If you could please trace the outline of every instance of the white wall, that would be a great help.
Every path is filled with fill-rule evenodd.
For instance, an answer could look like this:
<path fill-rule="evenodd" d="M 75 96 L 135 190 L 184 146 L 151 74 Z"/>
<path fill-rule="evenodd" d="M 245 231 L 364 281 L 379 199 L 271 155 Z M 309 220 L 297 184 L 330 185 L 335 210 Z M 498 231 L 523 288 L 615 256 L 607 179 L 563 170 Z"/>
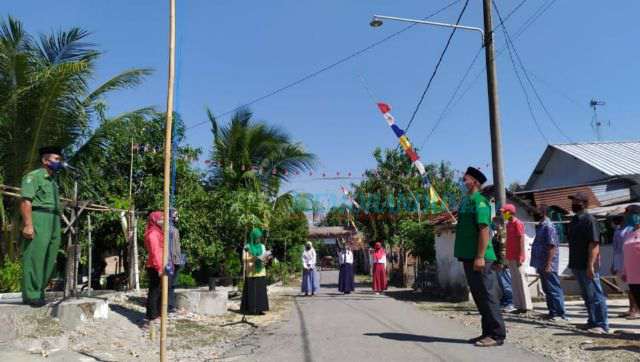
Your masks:
<path fill-rule="evenodd" d="M 454 249 L 455 233 L 453 228 L 447 228 L 437 231 L 435 240 L 436 258 L 437 262 L 438 278 L 439 285 L 446 290 L 457 290 L 466 288 L 466 279 L 462 265 L 462 263 L 455 258 L 453 254 Z"/>

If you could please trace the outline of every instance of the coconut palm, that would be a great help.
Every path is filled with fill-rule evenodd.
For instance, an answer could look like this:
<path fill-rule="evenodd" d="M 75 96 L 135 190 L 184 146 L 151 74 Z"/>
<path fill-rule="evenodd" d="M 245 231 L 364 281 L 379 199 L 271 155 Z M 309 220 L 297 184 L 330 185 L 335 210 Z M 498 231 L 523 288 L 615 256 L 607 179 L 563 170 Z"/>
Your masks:
<path fill-rule="evenodd" d="M 233 190 L 244 188 L 266 191 L 273 198 L 277 193 L 281 182 L 289 180 L 293 175 L 311 170 L 316 162 L 316 156 L 306 151 L 301 143 L 294 143 L 284 131 L 276 127 L 269 126 L 264 122 L 257 122 L 252 120 L 252 113 L 246 109 L 242 109 L 234 114 L 229 124 L 221 127 L 212 112 L 208 110 L 208 117 L 212 125 L 213 143 L 211 174 L 211 181 L 213 186 L 223 186 Z"/>
<path fill-rule="evenodd" d="M 78 27 L 56 33 L 40 35 L 37 40 L 26 32 L 21 22 L 11 17 L 0 23 L 0 140 L 0 168 L 6 184 L 17 185 L 25 172 L 37 165 L 39 147 L 45 144 L 56 144 L 71 152 L 77 149 L 90 135 L 90 125 L 103 107 L 103 97 L 113 91 L 138 85 L 151 71 L 147 69 L 131 69 L 118 74 L 93 90 L 89 89 L 88 83 L 95 75 L 96 62 L 101 54 L 94 45 L 86 41 L 90 33 Z"/>

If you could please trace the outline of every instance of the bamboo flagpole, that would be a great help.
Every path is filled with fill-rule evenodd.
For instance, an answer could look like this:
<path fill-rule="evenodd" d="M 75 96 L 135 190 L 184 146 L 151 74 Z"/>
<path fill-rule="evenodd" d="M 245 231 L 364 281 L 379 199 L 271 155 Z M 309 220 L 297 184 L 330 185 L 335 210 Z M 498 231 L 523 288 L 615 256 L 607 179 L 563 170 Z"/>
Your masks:
<path fill-rule="evenodd" d="M 160 354 L 160 358 L 161 362 L 167 362 L 167 324 L 168 290 L 168 277 L 166 268 L 168 263 L 168 245 L 170 226 L 169 217 L 170 199 L 170 185 L 171 165 L 172 143 L 172 131 L 174 96 L 175 60 L 175 44 L 176 40 L 175 31 L 175 20 L 176 0 L 169 0 L 170 7 L 169 46 L 168 85 L 165 136 L 164 159 L 164 189 L 163 244 L 163 267 L 161 280 L 162 286 L 161 315 Z"/>

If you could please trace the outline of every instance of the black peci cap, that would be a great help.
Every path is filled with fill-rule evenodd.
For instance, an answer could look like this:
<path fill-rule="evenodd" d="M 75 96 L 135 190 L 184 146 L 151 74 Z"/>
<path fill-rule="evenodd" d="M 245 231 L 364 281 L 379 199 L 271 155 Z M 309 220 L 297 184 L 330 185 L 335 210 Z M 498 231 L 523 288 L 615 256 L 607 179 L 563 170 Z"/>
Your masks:
<path fill-rule="evenodd" d="M 589 198 L 587 194 L 583 192 L 578 192 L 574 194 L 567 197 L 570 198 L 568 199 L 579 201 L 584 203 L 588 203 L 589 202 Z"/>
<path fill-rule="evenodd" d="M 470 176 L 477 180 L 480 184 L 484 184 L 487 180 L 487 178 L 481 171 L 477 169 L 469 166 L 465 174 Z"/>
<path fill-rule="evenodd" d="M 62 156 L 62 148 L 58 146 L 46 146 L 39 149 L 39 153 L 40 157 L 41 157 L 47 154 L 54 154 Z"/>

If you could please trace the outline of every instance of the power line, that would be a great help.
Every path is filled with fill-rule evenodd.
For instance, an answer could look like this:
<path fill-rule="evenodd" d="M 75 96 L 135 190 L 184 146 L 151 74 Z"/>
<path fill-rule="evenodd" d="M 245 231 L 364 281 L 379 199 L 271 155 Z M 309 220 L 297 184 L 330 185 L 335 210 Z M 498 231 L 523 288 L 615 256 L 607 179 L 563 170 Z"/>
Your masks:
<path fill-rule="evenodd" d="M 445 55 L 449 48 L 453 37 L 457 30 L 457 28 L 453 28 L 448 38 L 444 48 L 429 79 L 425 88 L 423 91 L 419 100 L 405 129 L 407 132 L 412 124 L 418 112 L 435 77 L 443 60 Z M 469 4 L 469 0 L 466 1 L 459 15 L 455 24 L 458 25 L 460 22 Z"/>
<path fill-rule="evenodd" d="M 302 77 L 294 81 L 243 104 L 242 105 L 216 115 L 214 116 L 217 118 L 225 116 L 269 98 L 298 85 L 321 74 L 355 58 L 372 49 L 396 37 L 418 25 L 414 23 L 405 27 L 400 30 L 390 34 L 386 37 L 348 55 L 334 62 Z M 463 0 L 456 0 L 423 18 L 422 20 L 427 20 L 443 12 L 453 6 L 462 1 Z M 203 121 L 186 128 L 188 130 L 210 122 L 209 121 Z"/>
<path fill-rule="evenodd" d="M 457 101 L 456 98 L 457 95 L 470 73 L 478 58 L 482 51 L 483 47 L 480 47 L 469 65 L 460 81 L 458 83 L 453 93 L 447 102 L 442 112 L 441 112 L 433 126 L 419 147 L 421 149 L 424 145 L 431 137 L 439 127 L 444 118 L 448 115 L 454 103 L 457 104 L 471 88 L 467 88 L 462 96 Z M 529 0 L 522 0 L 519 4 L 514 7 L 504 19 L 504 23 L 505 23 Z M 480 72 L 474 79 L 473 83 L 477 80 L 482 72 Z M 495 31 L 496 27 L 491 31 Z"/>
<path fill-rule="evenodd" d="M 480 78 L 486 69 L 486 64 L 474 77 L 468 84 L 464 91 L 459 95 L 455 101 L 447 103 L 451 104 L 443 110 L 440 115 L 437 122 L 439 125 L 443 119 L 447 117 L 451 111 L 466 95 L 473 87 Z M 514 36 L 514 40 L 518 38 L 542 16 L 557 0 L 550 0 L 543 4 L 523 23 Z M 506 45 L 497 51 L 496 58 L 500 57 L 506 49 Z M 436 130 L 434 129 L 421 145 L 424 145 Z M 466 73 L 458 86 L 462 84 L 468 75 Z M 471 69 L 475 61 L 475 60 L 473 61 L 470 67 Z M 522 3 L 517 6 L 518 9 L 522 4 Z M 509 15 L 513 15 L 513 10 Z"/>
<path fill-rule="evenodd" d="M 428 134 L 421 144 L 419 148 L 422 149 L 425 143 L 428 141 L 439 126 L 441 122 L 444 118 L 447 111 L 453 102 L 459 91 L 470 73 L 478 58 L 482 51 L 483 47 L 480 47 L 476 53 L 472 61 L 467 68 L 462 78 L 456 87 L 453 93 L 449 99 L 443 110 L 436 121 Z"/>
<path fill-rule="evenodd" d="M 520 56 L 517 49 L 512 41 L 511 37 L 505 26 L 503 28 L 507 42 L 507 46 L 511 45 L 510 46 L 513 51 L 525 77 L 534 94 L 536 98 L 540 104 L 546 115 L 560 134 L 564 137 L 570 142 L 572 142 L 571 138 L 561 129 L 556 121 L 549 111 L 538 92 L 535 86 L 531 80 Z M 493 2 L 498 16 L 501 20 L 501 16 L 499 10 L 494 1 Z"/>
<path fill-rule="evenodd" d="M 541 136 L 546 142 L 548 144 L 550 144 L 549 140 L 542 130 L 538 120 L 533 109 L 530 99 L 529 94 L 526 88 L 515 61 L 512 49 L 509 42 L 507 42 L 507 48 L 509 55 L 512 67 L 525 97 L 529 113 L 534 123 L 537 130 Z M 494 0 L 494 6 L 500 19 L 500 24 L 506 36 L 507 33 L 506 28 L 498 10 Z"/>

